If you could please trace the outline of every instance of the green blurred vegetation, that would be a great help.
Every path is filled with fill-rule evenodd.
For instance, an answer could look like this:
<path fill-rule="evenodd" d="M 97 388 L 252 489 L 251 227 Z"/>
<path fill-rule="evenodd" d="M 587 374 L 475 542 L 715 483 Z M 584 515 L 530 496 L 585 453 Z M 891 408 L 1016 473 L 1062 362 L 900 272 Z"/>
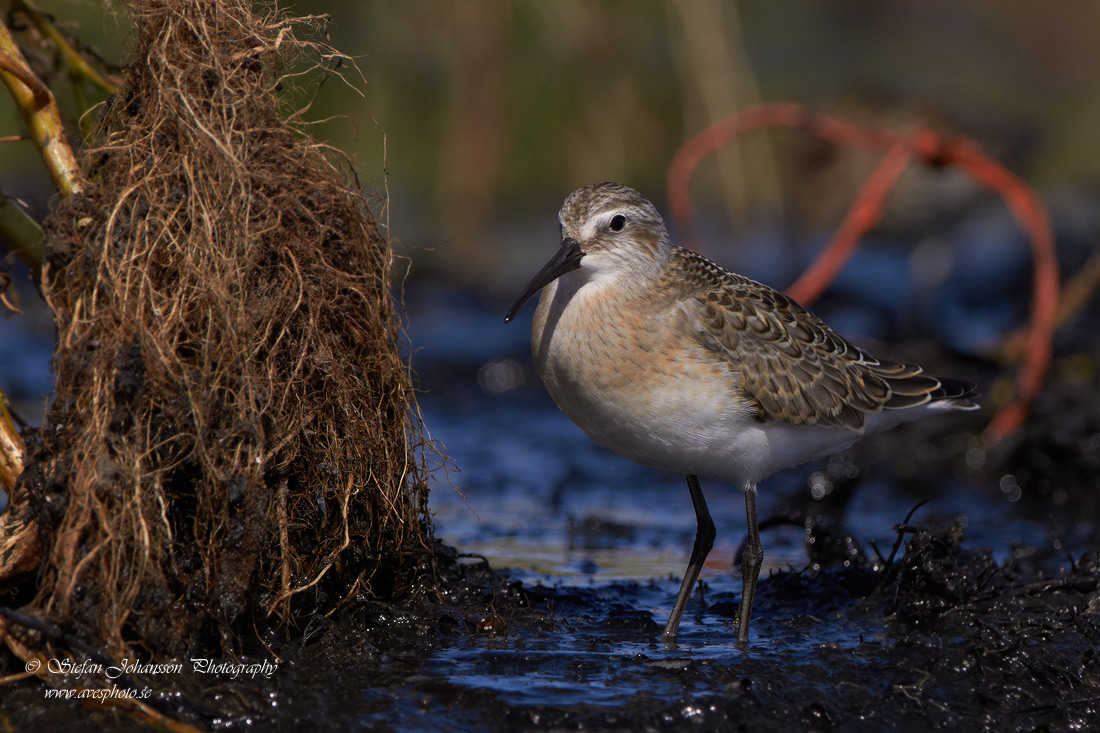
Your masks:
<path fill-rule="evenodd" d="M 680 142 L 709 123 L 757 101 L 795 101 L 873 125 L 904 127 L 920 121 L 971 135 L 1037 187 L 1095 183 L 1100 172 L 1100 5 L 1094 0 L 1061 0 L 1055 5 L 1024 0 L 951 0 L 728 2 L 717 0 L 513 0 L 365 2 L 361 0 L 299 0 L 282 8 L 294 14 L 328 13 L 332 45 L 354 58 L 365 82 L 362 96 L 330 77 L 309 113 L 318 137 L 351 154 L 368 191 L 389 190 L 391 233 L 407 247 L 414 276 L 436 275 L 461 284 L 507 289 L 556 243 L 556 206 L 576 186 L 610 178 L 635 186 L 663 205 L 665 168 Z M 780 134 L 757 136 L 703 166 L 692 187 L 698 198 L 729 214 L 729 232 L 739 223 L 783 215 L 826 229 L 839 220 L 863 169 L 821 165 L 822 153 Z M 91 0 L 40 0 L 39 5 L 108 59 L 119 58 L 128 27 Z M 0 144 L 0 185 L 7 194 L 48 197 L 48 180 L 29 143 Z M 0 135 L 20 133 L 16 112 L 0 98 Z M 298 105 L 310 101 L 312 80 L 295 83 Z M 72 111 L 72 94 L 57 88 L 64 107 Z"/>

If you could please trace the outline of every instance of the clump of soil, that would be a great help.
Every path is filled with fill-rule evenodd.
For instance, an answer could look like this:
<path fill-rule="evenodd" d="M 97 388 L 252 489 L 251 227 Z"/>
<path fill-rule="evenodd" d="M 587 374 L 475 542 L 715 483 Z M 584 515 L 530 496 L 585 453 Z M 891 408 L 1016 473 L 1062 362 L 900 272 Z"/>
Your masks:
<path fill-rule="evenodd" d="M 40 582 L 29 610 L 122 657 L 126 651 L 185 656 L 213 647 L 230 654 L 272 618 L 293 626 L 361 594 L 387 598 L 402 587 L 430 543 L 420 425 L 408 372 L 396 349 L 399 324 L 391 294 L 391 251 L 350 175 L 298 126 L 280 96 L 282 81 L 329 53 L 323 46 L 296 37 L 319 32 L 320 19 L 258 18 L 245 0 L 122 2 L 137 22 L 124 83 L 102 110 L 83 162 L 91 183 L 83 194 L 57 204 L 46 223 L 48 259 L 42 288 L 57 321 L 56 393 L 22 482 L 36 500 L 48 545 Z"/>

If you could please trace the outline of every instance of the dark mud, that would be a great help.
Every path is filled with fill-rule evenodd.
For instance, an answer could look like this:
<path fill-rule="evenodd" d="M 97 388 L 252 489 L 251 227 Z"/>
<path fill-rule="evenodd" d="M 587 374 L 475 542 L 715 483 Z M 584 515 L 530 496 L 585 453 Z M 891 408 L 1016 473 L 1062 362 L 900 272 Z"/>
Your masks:
<path fill-rule="evenodd" d="M 992 728 L 1001 730 L 1082 729 L 1099 722 L 1100 567 L 1094 554 L 1082 559 L 1075 570 L 1046 581 L 1009 563 L 997 565 L 988 550 L 962 550 L 961 533 L 956 526 L 938 534 L 916 531 L 892 574 L 861 568 L 815 572 L 778 572 L 762 582 L 752 644 L 741 650 L 734 641 L 736 598 L 731 592 L 707 597 L 705 613 L 724 620 L 707 633 L 689 632 L 674 649 L 659 642 L 660 624 L 643 608 L 652 587 L 618 583 L 597 590 L 525 588 L 517 584 L 494 584 L 481 567 L 460 566 L 484 584 L 476 590 L 456 575 L 458 605 L 434 607 L 438 615 L 394 617 L 383 610 L 364 608 L 359 618 L 378 635 L 356 653 L 350 650 L 360 636 L 335 634 L 325 641 L 332 653 L 307 652 L 298 664 L 318 676 L 303 688 L 320 690 L 333 664 L 346 665 L 373 682 L 368 700 L 335 702 L 314 692 L 305 706 L 287 689 L 289 709 L 314 708 L 331 721 L 349 715 L 359 722 L 429 729 L 445 720 L 460 726 L 495 729 L 786 729 L 907 730 L 920 726 L 936 730 Z"/>
<path fill-rule="evenodd" d="M 1083 730 L 1100 724 L 1100 554 L 1086 554 L 1068 571 L 1048 577 L 1013 560 L 997 564 L 988 549 L 965 550 L 958 524 L 936 531 L 908 527 L 901 559 L 884 571 L 867 564 L 844 569 L 776 572 L 761 582 L 751 644 L 742 649 L 735 643 L 736 594 L 727 591 L 698 593 L 687 614 L 707 618 L 706 625 L 690 624 L 676 647 L 659 642 L 660 622 L 646 609 L 656 595 L 674 591 L 674 579 L 649 584 L 615 583 L 593 588 L 529 586 L 493 572 L 485 562 L 440 546 L 438 587 L 425 586 L 402 608 L 362 600 L 292 643 L 268 640 L 281 661 L 269 677 L 218 680 L 194 674 L 146 680 L 160 692 L 173 691 L 157 704 L 180 719 L 208 728 L 304 729 L 317 725 L 402 730 L 480 729 L 497 730 L 793 730 Z M 8 690 L 2 709 L 15 728 L 30 729 L 64 719 L 70 729 L 126 728 L 134 719 L 100 708 L 56 701 L 43 706 L 40 685 Z"/>

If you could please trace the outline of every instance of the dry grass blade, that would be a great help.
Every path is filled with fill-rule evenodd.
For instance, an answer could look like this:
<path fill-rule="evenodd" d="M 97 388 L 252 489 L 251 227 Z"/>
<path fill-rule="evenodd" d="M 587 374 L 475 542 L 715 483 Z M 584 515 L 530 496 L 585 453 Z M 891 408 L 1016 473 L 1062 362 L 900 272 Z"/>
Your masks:
<path fill-rule="evenodd" d="M 31 571 L 39 564 L 41 557 L 41 546 L 37 525 L 32 516 L 32 509 L 26 491 L 17 489 L 17 481 L 23 470 L 26 459 L 26 448 L 9 411 L 4 396 L 0 392 L 0 488 L 8 493 L 8 507 L 0 516 L 0 582 Z"/>

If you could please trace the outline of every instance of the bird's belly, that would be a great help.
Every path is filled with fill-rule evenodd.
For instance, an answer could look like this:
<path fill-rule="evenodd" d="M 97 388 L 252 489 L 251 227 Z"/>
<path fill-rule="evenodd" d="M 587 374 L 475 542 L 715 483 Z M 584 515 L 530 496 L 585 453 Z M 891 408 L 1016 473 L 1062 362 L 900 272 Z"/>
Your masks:
<path fill-rule="evenodd" d="M 543 373 L 543 378 L 549 392 L 562 411 L 590 437 L 598 443 L 636 462 L 678 472 L 693 472 L 701 459 L 727 452 L 731 435 L 738 432 L 723 406 L 730 404 L 719 391 L 689 378 L 654 379 L 653 375 L 620 366 L 608 372 L 597 373 L 565 368 L 550 361 Z"/>
<path fill-rule="evenodd" d="M 859 433 L 841 428 L 815 428 L 760 422 L 740 411 L 720 409 L 720 403 L 698 395 L 696 399 L 688 392 L 681 392 L 672 397 L 667 393 L 657 394 L 652 401 L 633 393 L 627 398 L 606 397 L 593 399 L 594 394 L 551 388 L 547 388 L 563 412 L 594 441 L 633 461 L 673 472 L 715 478 L 742 486 L 748 483 L 755 484 L 777 472 L 847 448 L 859 437 Z"/>
<path fill-rule="evenodd" d="M 614 319 L 600 319 L 598 325 L 574 303 L 547 318 L 543 303 L 536 318 L 532 344 L 536 367 L 545 386 L 561 410 L 594 441 L 633 461 L 670 471 L 711 477 L 741 485 L 757 482 L 778 471 L 845 448 L 857 439 L 860 434 L 842 428 L 809 428 L 756 420 L 751 406 L 739 394 L 735 369 L 692 342 L 642 328 L 620 328 Z"/>
<path fill-rule="evenodd" d="M 548 330 L 541 329 L 538 316 L 532 338 L 535 364 L 547 390 L 563 412 L 594 441 L 636 462 L 676 472 L 713 476 L 741 482 L 743 472 L 737 468 L 758 460 L 753 431 L 743 430 L 754 422 L 746 405 L 735 396 L 736 381 L 727 365 L 680 348 L 642 328 L 625 329 L 606 319 L 594 326 L 568 309 L 552 321 Z"/>

